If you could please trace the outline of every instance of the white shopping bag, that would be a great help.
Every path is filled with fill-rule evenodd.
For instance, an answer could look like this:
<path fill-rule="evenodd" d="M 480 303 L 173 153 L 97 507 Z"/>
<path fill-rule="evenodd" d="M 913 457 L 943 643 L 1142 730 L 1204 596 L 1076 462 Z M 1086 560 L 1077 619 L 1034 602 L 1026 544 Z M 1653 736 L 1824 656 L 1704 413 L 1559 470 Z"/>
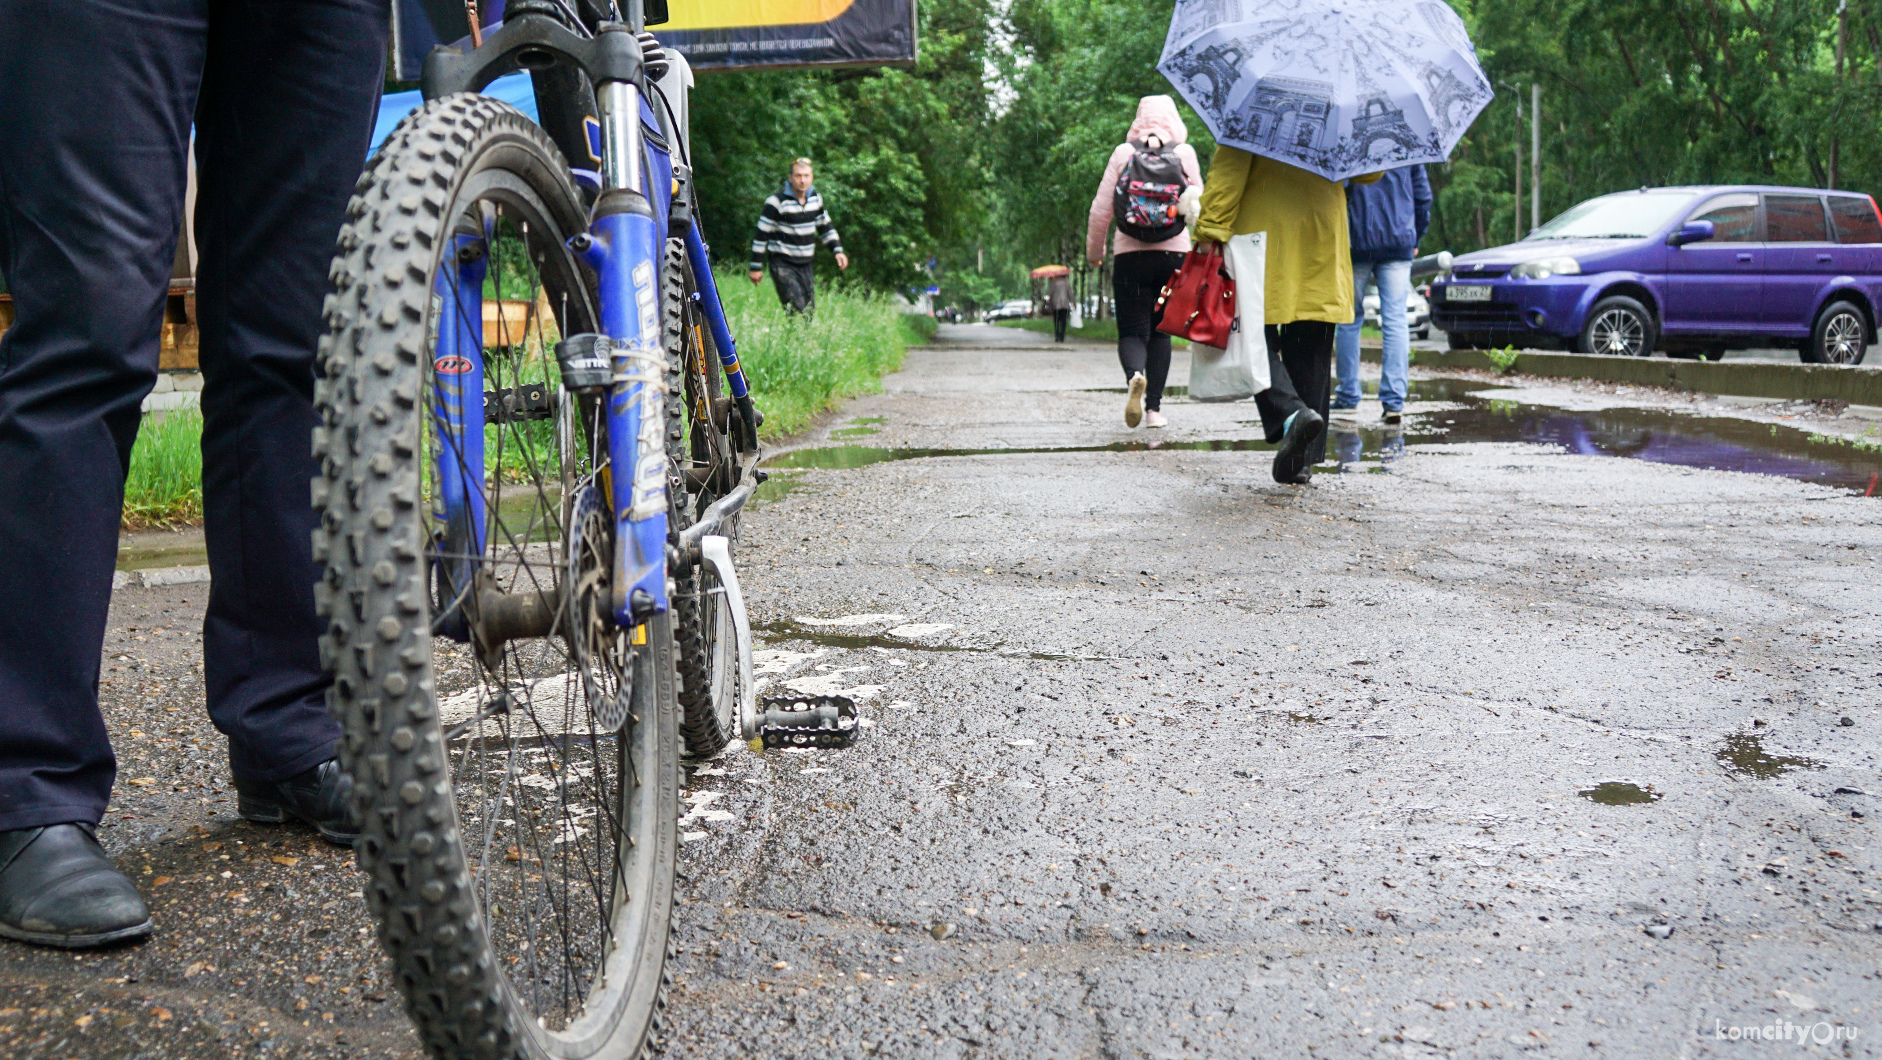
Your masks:
<path fill-rule="evenodd" d="M 1076 303 L 1071 307 L 1068 324 L 1070 328 L 1076 330 L 1084 327 L 1084 323 L 1082 311 L 1082 305 Z"/>
<path fill-rule="evenodd" d="M 1250 398 L 1269 387 L 1268 353 L 1265 342 L 1265 232 L 1232 236 L 1225 250 L 1227 270 L 1236 283 L 1237 319 L 1226 350 L 1192 343 L 1189 398 L 1200 401 L 1231 401 Z"/>

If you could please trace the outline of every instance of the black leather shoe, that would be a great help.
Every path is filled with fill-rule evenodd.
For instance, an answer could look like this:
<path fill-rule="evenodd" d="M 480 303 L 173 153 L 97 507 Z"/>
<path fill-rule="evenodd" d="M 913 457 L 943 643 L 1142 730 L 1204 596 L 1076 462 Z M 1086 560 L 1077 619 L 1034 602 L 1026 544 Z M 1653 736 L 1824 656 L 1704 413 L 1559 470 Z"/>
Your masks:
<path fill-rule="evenodd" d="M 277 782 L 235 780 L 239 815 L 248 821 L 266 824 L 277 824 L 293 818 L 315 827 L 326 840 L 339 845 L 351 846 L 359 836 L 359 824 L 350 807 L 351 778 L 341 769 L 337 759 L 332 759 L 293 777 Z"/>
<path fill-rule="evenodd" d="M 1304 408 L 1296 413 L 1282 438 L 1273 463 L 1273 476 L 1276 482 L 1287 484 L 1295 483 L 1299 474 L 1309 466 L 1307 451 L 1311 443 L 1322 437 L 1321 430 L 1325 422 L 1314 409 Z"/>
<path fill-rule="evenodd" d="M 68 948 L 88 948 L 144 937 L 152 932 L 148 909 L 132 882 L 119 872 L 94 837 L 90 824 L 65 823 L 55 825 L 0 832 L 0 936 L 36 944 Z"/>

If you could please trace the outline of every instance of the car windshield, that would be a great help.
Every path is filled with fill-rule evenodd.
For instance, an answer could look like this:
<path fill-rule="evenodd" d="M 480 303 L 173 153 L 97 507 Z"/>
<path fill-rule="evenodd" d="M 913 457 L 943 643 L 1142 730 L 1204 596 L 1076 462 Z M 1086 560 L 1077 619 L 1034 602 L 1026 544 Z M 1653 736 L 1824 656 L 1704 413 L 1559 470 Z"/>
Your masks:
<path fill-rule="evenodd" d="M 1621 193 L 1588 200 L 1559 215 L 1528 235 L 1524 240 L 1601 239 L 1642 238 L 1652 234 L 1693 200 L 1695 192 L 1666 190 Z"/>

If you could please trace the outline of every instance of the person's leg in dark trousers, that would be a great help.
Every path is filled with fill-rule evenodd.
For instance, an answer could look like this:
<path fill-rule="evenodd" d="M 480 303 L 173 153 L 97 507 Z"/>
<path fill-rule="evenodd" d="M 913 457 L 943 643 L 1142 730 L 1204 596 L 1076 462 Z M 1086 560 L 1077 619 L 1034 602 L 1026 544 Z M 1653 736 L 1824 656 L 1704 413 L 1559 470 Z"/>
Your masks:
<path fill-rule="evenodd" d="M 114 567 L 124 480 L 144 398 L 155 381 L 162 314 L 182 213 L 187 143 L 205 44 L 201 9 L 150 0 L 0 2 L 0 265 L 14 299 L 15 323 L 0 342 L 0 666 L 0 830 L 101 820 L 114 781 L 115 763 L 97 701 L 100 658 Z"/>
<path fill-rule="evenodd" d="M 1281 442 L 1288 416 L 1302 409 L 1312 409 L 1324 421 L 1329 413 L 1333 343 L 1336 324 L 1318 321 L 1297 321 L 1281 325 L 1268 325 L 1264 330 L 1268 348 L 1270 386 L 1255 397 L 1266 440 L 1271 443 Z M 1318 438 L 1308 441 L 1309 467 L 1323 457 L 1325 442 L 1323 425 Z"/>
<path fill-rule="evenodd" d="M 210 715 L 230 742 L 231 769 L 238 780 L 281 781 L 333 757 L 340 732 L 324 705 L 328 681 L 318 658 L 317 639 L 326 624 L 315 615 L 310 534 L 316 524 L 307 487 L 318 468 L 310 454 L 315 347 L 325 326 L 321 311 L 339 227 L 366 154 L 382 81 L 388 18 L 385 0 L 331 0 L 286 4 L 264 0 L 210 0 L 209 46 L 197 112 L 199 292 L 200 355 L 203 374 L 205 527 L 212 581 L 205 631 L 205 669 Z"/>
<path fill-rule="evenodd" d="M 778 256 L 769 258 L 769 266 L 777 293 L 783 306 L 790 312 L 814 314 L 814 286 L 815 278 L 813 262 L 797 262 Z"/>
<path fill-rule="evenodd" d="M 1054 327 L 1054 336 L 1055 342 L 1065 342 L 1070 314 L 1070 308 L 1058 309 L 1053 311 Z"/>
<path fill-rule="evenodd" d="M 1137 251 L 1116 256 L 1113 265 L 1113 281 L 1119 339 L 1119 359 L 1127 384 L 1132 376 L 1140 372 L 1146 375 L 1145 409 L 1158 410 L 1167 379 L 1171 355 L 1171 338 L 1156 329 L 1162 316 L 1156 304 L 1159 294 L 1183 259 L 1180 253 L 1157 251 Z"/>

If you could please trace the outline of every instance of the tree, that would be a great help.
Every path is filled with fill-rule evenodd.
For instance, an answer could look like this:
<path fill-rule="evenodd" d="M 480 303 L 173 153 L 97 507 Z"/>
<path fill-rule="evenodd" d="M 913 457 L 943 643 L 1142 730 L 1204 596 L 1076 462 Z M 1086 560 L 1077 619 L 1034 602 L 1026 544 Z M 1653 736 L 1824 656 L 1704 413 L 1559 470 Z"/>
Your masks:
<path fill-rule="evenodd" d="M 993 14 L 989 0 L 927 0 L 919 5 L 920 56 L 913 69 L 723 72 L 702 76 L 693 97 L 693 140 L 705 232 L 721 262 L 744 261 L 761 200 L 782 185 L 792 159 L 809 156 L 815 164 L 818 185 L 853 263 L 851 278 L 878 288 L 900 290 L 927 285 L 927 262 L 944 248 L 968 245 L 987 182 L 984 136 L 988 97 L 983 75 Z"/>

